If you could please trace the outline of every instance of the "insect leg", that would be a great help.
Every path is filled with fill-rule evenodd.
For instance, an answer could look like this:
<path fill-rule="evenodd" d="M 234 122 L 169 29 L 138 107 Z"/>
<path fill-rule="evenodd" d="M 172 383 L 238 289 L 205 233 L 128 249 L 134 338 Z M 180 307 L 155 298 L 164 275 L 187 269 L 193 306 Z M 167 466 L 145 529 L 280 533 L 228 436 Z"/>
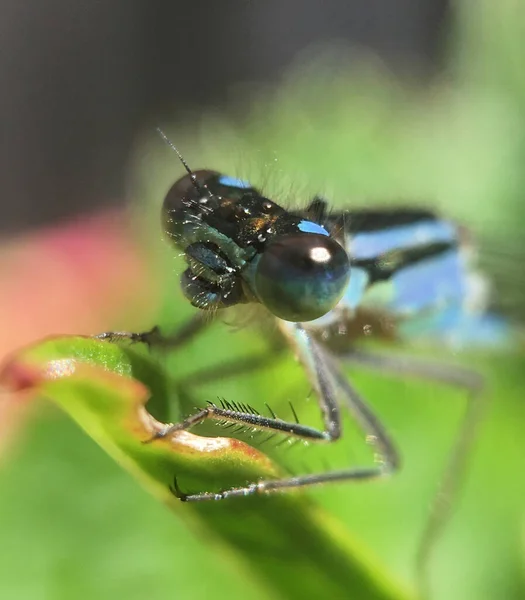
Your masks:
<path fill-rule="evenodd" d="M 195 315 L 176 331 L 172 334 L 165 336 L 161 334 L 158 327 L 154 327 L 149 331 L 138 333 L 122 331 L 114 332 L 104 332 L 100 334 L 92 336 L 93 338 L 112 342 L 118 342 L 128 340 L 134 343 L 144 343 L 151 347 L 155 347 L 172 350 L 183 345 L 201 332 L 212 323 L 214 319 L 213 315 L 203 311 L 199 311 Z"/>
<path fill-rule="evenodd" d="M 234 487 L 218 492 L 205 492 L 193 494 L 183 494 L 176 483 L 171 490 L 183 501 L 194 501 L 219 500 L 237 496 L 244 496 L 256 493 L 268 493 L 330 482 L 371 479 L 385 475 L 396 469 L 399 463 L 397 453 L 385 431 L 376 418 L 351 386 L 342 386 L 343 374 L 339 372 L 336 362 L 304 329 L 300 324 L 281 322 L 282 331 L 294 342 L 299 356 L 306 368 L 319 398 L 325 429 L 321 430 L 278 419 L 268 419 L 256 414 L 247 414 L 221 409 L 212 405 L 213 417 L 209 412 L 210 408 L 204 409 L 181 424 L 172 426 L 163 435 L 167 435 L 178 428 L 192 425 L 205 418 L 216 418 L 232 420 L 248 424 L 253 427 L 263 428 L 314 441 L 332 442 L 341 436 L 341 421 L 337 399 L 338 392 L 345 397 L 347 407 L 351 408 L 359 423 L 382 455 L 382 462 L 377 466 L 357 468 L 351 468 L 273 480 L 263 480 L 239 487 Z"/>
<path fill-rule="evenodd" d="M 208 407 L 191 416 L 179 423 L 168 425 L 165 429 L 158 432 L 148 442 L 165 437 L 181 429 L 186 429 L 206 419 L 212 419 L 237 423 L 263 430 L 269 430 L 288 435 L 311 440 L 333 441 L 340 436 L 340 421 L 339 408 L 336 401 L 334 386 L 323 370 L 320 359 L 316 366 L 316 386 L 319 390 L 322 398 L 323 418 L 326 426 L 323 431 L 294 422 L 290 422 L 279 419 L 273 412 L 271 419 L 258 414 L 254 410 L 248 411 L 238 410 L 239 406 L 235 402 L 222 401 L 222 409 L 210 402 Z M 307 335 L 307 342 L 311 342 L 313 351 L 321 350 L 316 342 Z"/>
<path fill-rule="evenodd" d="M 482 395 L 483 379 L 478 373 L 464 368 L 404 357 L 372 353 L 360 350 L 355 350 L 341 357 L 343 361 L 379 371 L 429 380 L 465 389 L 468 393 L 466 409 L 458 431 L 456 442 L 451 451 L 442 477 L 431 505 L 430 512 L 422 534 L 417 554 L 417 567 L 421 585 L 425 589 L 427 581 L 426 573 L 430 555 L 452 513 L 453 504 L 465 475 L 468 459 L 475 440 L 478 426 L 483 416 L 486 403 Z"/>
<path fill-rule="evenodd" d="M 214 403 L 208 401 L 208 407 L 202 409 L 179 423 L 170 425 L 164 430 L 159 432 L 145 443 L 150 443 L 156 439 L 166 437 L 177 431 L 188 429 L 206 419 L 225 421 L 263 430 L 269 430 L 309 440 L 326 440 L 325 432 L 296 422 L 290 422 L 274 417 L 269 418 L 259 414 L 249 406 L 241 403 L 229 402 L 225 400 L 220 400 L 221 407 Z"/>

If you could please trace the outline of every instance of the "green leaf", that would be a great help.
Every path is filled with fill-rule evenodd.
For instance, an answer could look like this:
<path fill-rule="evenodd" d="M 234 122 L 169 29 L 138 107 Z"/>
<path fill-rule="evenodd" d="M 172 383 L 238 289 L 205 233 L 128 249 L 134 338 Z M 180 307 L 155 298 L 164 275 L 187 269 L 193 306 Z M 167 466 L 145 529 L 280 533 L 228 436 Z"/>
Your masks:
<path fill-rule="evenodd" d="M 222 550 L 221 554 L 235 555 L 236 562 L 245 567 L 271 597 L 390 599 L 410 598 L 410 594 L 390 578 L 341 525 L 300 493 L 239 498 L 225 501 L 194 504 L 182 503 L 171 494 L 170 487 L 176 474 L 180 487 L 189 491 L 214 489 L 260 478 L 278 476 L 279 470 L 265 455 L 239 440 L 224 438 L 207 438 L 187 432 L 177 432 L 172 437 L 145 444 L 163 425 L 149 414 L 144 406 L 150 395 L 159 406 L 169 401 L 170 379 L 148 355 L 132 347 L 81 337 L 66 337 L 48 340 L 20 352 L 5 367 L 1 375 L 1 383 L 12 391 L 37 394 L 51 399 L 67 413 L 124 468 L 179 516 L 206 536 L 207 542 Z"/>

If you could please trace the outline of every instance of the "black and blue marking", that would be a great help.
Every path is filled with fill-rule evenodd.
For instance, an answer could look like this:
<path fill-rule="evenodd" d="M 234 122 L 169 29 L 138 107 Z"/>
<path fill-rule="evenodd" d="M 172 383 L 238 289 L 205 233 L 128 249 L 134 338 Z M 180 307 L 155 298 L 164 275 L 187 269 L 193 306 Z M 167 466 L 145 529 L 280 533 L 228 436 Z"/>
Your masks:
<path fill-rule="evenodd" d="M 188 267 L 182 278 L 182 291 L 193 305 L 203 309 L 213 309 L 251 302 L 260 302 L 274 315 L 284 320 L 296 322 L 311 321 L 329 312 L 343 296 L 350 276 L 350 267 L 347 253 L 323 226 L 300 215 L 289 212 L 261 194 L 244 181 L 230 178 L 211 171 L 198 171 L 176 182 L 165 199 L 163 217 L 165 231 L 186 256 Z"/>
<path fill-rule="evenodd" d="M 275 316 L 287 321 L 308 323 L 314 329 L 346 319 L 352 319 L 356 312 L 368 311 L 388 317 L 394 324 L 399 337 L 429 336 L 454 339 L 454 343 L 495 341 L 505 338 L 506 324 L 486 315 L 483 279 L 474 271 L 457 227 L 427 210 L 401 208 L 392 210 L 351 210 L 344 213 L 327 215 L 326 203 L 317 197 L 305 211 L 290 212 L 264 196 L 247 181 L 204 170 L 187 175 L 174 184 L 164 201 L 163 220 L 166 233 L 185 254 L 188 266 L 182 277 L 182 291 L 194 306 L 207 310 L 258 301 Z M 311 217 L 319 214 L 319 222 Z"/>
<path fill-rule="evenodd" d="M 381 459 L 372 465 L 253 482 L 216 491 L 182 492 L 176 479 L 171 491 L 183 501 L 204 501 L 267 493 L 330 482 L 367 480 L 390 474 L 400 467 L 399 453 L 385 429 L 343 371 L 343 363 L 361 364 L 380 373 L 417 377 L 464 388 L 469 394 L 469 409 L 459 435 L 458 451 L 452 454 L 441 495 L 449 500 L 454 494 L 464 461 L 465 440 L 471 440 L 476 420 L 476 399 L 481 389 L 481 378 L 468 370 L 389 355 L 375 355 L 357 347 L 356 342 L 369 324 L 387 322 L 397 338 L 433 337 L 458 345 L 470 341 L 491 345 L 504 339 L 508 330 L 503 322 L 487 313 L 486 282 L 477 272 L 461 230 L 429 211 L 403 208 L 391 210 L 351 210 L 338 214 L 329 214 L 326 201 L 316 197 L 305 210 L 287 211 L 246 182 L 210 170 L 192 171 L 162 131 L 161 136 L 170 144 L 189 173 L 174 184 L 165 198 L 162 214 L 164 232 L 185 256 L 187 267 L 180 280 L 184 296 L 197 308 L 209 311 L 247 303 L 260 303 L 276 318 L 276 323 L 302 365 L 319 402 L 323 425 L 320 429 L 301 424 L 294 410 L 294 421 L 261 415 L 247 403 L 210 403 L 179 423 L 168 426 L 154 437 L 168 437 L 208 419 L 230 423 L 310 441 L 333 442 L 342 437 L 342 409 L 348 409 Z M 443 502 L 436 502 L 419 553 L 425 558 L 448 514 Z M 162 344 L 177 348 L 199 333 L 211 319 L 203 319 L 199 310 L 194 320 Z M 124 338 L 152 343 L 158 341 L 157 329 L 144 334 L 108 333 L 98 336 L 107 340 Z M 325 335 L 333 326 L 345 345 L 338 350 L 329 344 Z"/>

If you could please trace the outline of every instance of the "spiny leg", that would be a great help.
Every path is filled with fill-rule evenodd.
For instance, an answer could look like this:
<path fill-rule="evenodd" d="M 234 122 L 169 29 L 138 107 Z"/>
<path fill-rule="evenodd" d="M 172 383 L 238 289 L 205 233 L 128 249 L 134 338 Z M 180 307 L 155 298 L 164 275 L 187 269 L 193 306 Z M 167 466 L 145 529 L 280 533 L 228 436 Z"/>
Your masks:
<path fill-rule="evenodd" d="M 104 332 L 100 334 L 92 336 L 92 338 L 113 343 L 127 341 L 133 344 L 136 343 L 145 344 L 149 350 L 154 349 L 159 349 L 165 351 L 175 350 L 181 347 L 206 329 L 214 321 L 214 315 L 199 310 L 192 318 L 187 321 L 174 332 L 166 336 L 162 334 L 157 326 L 154 327 L 149 331 L 139 333 L 124 331 L 118 331 Z M 170 421 L 169 417 L 171 410 L 168 396 L 159 396 L 152 399 L 148 409 L 155 411 L 155 416 L 162 421 Z"/>
<path fill-rule="evenodd" d="M 112 342 L 118 342 L 128 340 L 133 343 L 144 343 L 150 347 L 154 347 L 169 350 L 173 350 L 183 345 L 199 334 L 210 325 L 214 322 L 214 314 L 203 311 L 199 311 L 190 319 L 176 331 L 172 334 L 165 336 L 161 334 L 159 328 L 155 326 L 149 331 L 138 333 L 123 331 L 117 331 L 105 332 L 92 336 L 93 338 Z"/>
<path fill-rule="evenodd" d="M 345 362 L 384 372 L 389 372 L 395 375 L 408 376 L 426 380 L 430 380 L 464 389 L 469 393 L 466 410 L 459 428 L 456 442 L 451 451 L 437 491 L 432 503 L 429 516 L 422 534 L 417 554 L 417 568 L 420 586 L 422 590 L 428 591 L 428 578 L 427 571 L 430 555 L 452 513 L 453 504 L 465 475 L 468 460 L 485 407 L 482 394 L 483 386 L 483 379 L 478 373 L 461 367 L 436 363 L 415 358 L 372 353 L 360 350 L 355 350 L 340 357 Z"/>
<path fill-rule="evenodd" d="M 156 326 L 150 331 L 140 333 L 128 332 L 105 332 L 91 337 L 111 342 L 128 341 L 134 343 L 144 343 L 148 346 L 170 350 L 175 349 L 183 345 L 199 334 L 214 321 L 214 315 L 199 311 L 194 317 L 187 322 L 174 333 L 164 337 Z M 224 379 L 248 373 L 272 363 L 279 358 L 280 353 L 285 349 L 285 345 L 277 340 L 274 340 L 270 349 L 266 352 L 223 363 L 194 372 L 175 382 L 176 386 L 185 391 L 185 396 L 190 397 L 186 389 L 196 383 L 200 384 L 220 379 Z M 145 443 L 162 436 L 174 426 L 169 426 Z M 213 418 L 209 414 L 207 418 Z"/>
<path fill-rule="evenodd" d="M 238 496 L 244 496 L 256 493 L 265 493 L 331 482 L 370 479 L 385 475 L 396 469 L 399 463 L 397 454 L 390 440 L 379 422 L 351 387 L 339 385 L 344 378 L 339 371 L 336 363 L 316 341 L 311 338 L 300 324 L 281 322 L 281 328 L 293 341 L 299 356 L 307 370 L 309 376 L 319 398 L 325 428 L 322 430 L 274 418 L 263 417 L 248 407 L 251 412 L 238 411 L 239 406 L 228 402 L 222 409 L 213 404 L 178 424 L 172 426 L 161 432 L 160 438 L 181 429 L 186 429 L 207 418 L 233 421 L 248 425 L 256 429 L 266 429 L 309 440 L 331 442 L 339 438 L 341 434 L 341 420 L 336 396 L 338 392 L 346 396 L 346 405 L 352 409 L 360 425 L 372 439 L 382 456 L 381 465 L 370 467 L 341 469 L 317 474 L 304 475 L 272 480 L 265 480 L 238 487 L 234 487 L 218 492 L 204 492 L 192 494 L 183 493 L 176 481 L 171 489 L 182 501 L 197 501 L 218 500 Z"/>
<path fill-rule="evenodd" d="M 179 396 L 180 406 L 197 406 L 198 404 L 194 397 L 193 390 L 200 385 L 212 383 L 217 381 L 246 375 L 272 365 L 281 359 L 281 355 L 285 347 L 281 344 L 273 343 L 267 350 L 243 357 L 220 362 L 216 364 L 199 369 L 181 377 L 179 377 L 173 382 Z"/>
<path fill-rule="evenodd" d="M 336 383 L 341 393 L 341 397 L 351 415 L 360 427 L 367 435 L 367 441 L 374 446 L 378 453 L 381 460 L 387 467 L 387 471 L 393 471 L 399 469 L 400 465 L 400 460 L 399 453 L 382 423 L 372 411 L 363 398 L 351 383 L 347 375 L 341 371 L 340 363 L 337 358 L 329 355 L 328 359 L 331 363 Z"/>
<path fill-rule="evenodd" d="M 333 386 L 319 364 L 315 376 L 315 386 L 319 391 L 325 427 L 323 431 L 300 425 L 297 421 L 293 422 L 284 421 L 278 418 L 267 404 L 273 418 L 267 418 L 260 415 L 252 408 L 248 411 L 236 410 L 238 404 L 226 402 L 222 410 L 212 403 L 208 408 L 201 410 L 179 423 L 167 426 L 164 430 L 157 433 L 149 442 L 168 436 L 176 431 L 189 428 L 205 419 L 225 420 L 246 425 L 257 429 L 270 430 L 292 436 L 329 441 L 337 440 L 340 435 L 340 416 Z M 309 342 L 317 349 L 319 345 L 308 337 Z"/>
<path fill-rule="evenodd" d="M 274 417 L 269 418 L 259 414 L 254 408 L 247 404 L 230 402 L 223 399 L 219 400 L 221 407 L 209 401 L 207 406 L 179 423 L 169 426 L 145 443 L 150 443 L 156 439 L 162 438 L 170 435 L 177 431 L 188 429 L 207 419 L 219 421 L 226 421 L 233 424 L 238 424 L 260 430 L 269 430 L 294 436 L 308 440 L 326 440 L 326 432 L 295 422 L 290 422 Z"/>

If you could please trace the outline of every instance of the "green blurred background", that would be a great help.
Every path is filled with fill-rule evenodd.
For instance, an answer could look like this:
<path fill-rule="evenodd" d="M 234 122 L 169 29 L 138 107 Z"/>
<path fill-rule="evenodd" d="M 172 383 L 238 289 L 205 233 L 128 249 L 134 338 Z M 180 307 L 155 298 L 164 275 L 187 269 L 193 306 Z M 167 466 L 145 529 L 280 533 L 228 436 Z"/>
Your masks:
<path fill-rule="evenodd" d="M 455 3 L 445 69 L 425 86 L 408 77 L 397 76 L 373 54 L 352 50 L 342 42 L 312 47 L 288 68 L 279 85 L 240 85 L 232 89 L 232 108 L 166 121 L 165 128 L 193 168 L 207 167 L 249 179 L 281 202 L 303 206 L 314 192 L 322 192 L 339 207 L 411 201 L 435 208 L 466 224 L 484 242 L 482 258 L 497 283 L 498 302 L 520 321 L 524 291 L 522 226 L 525 209 L 523 190 L 525 182 L 525 7 L 511 0 L 495 3 L 487 1 Z M 72 423 L 48 405 L 39 405 L 0 469 L 0 598 L 250 598 L 291 597 L 267 580 L 262 551 L 257 566 L 257 544 L 271 548 L 267 523 L 273 519 L 271 503 L 247 535 L 251 550 L 233 546 L 221 552 L 179 514 L 174 516 L 147 494 Z M 431 563 L 432 581 L 436 599 L 516 599 L 525 598 L 525 442 L 524 365 L 522 352 L 447 356 L 439 347 L 435 352 L 442 359 L 473 366 L 487 376 L 492 401 L 458 506 Z M 335 519 L 336 527 L 351 533 L 384 570 L 409 588 L 414 585 L 414 551 L 466 398 L 460 391 L 353 370 L 351 376 L 399 444 L 404 460 L 404 470 L 392 480 L 364 485 L 336 485 L 304 493 Z M 163 284 L 162 306 L 156 315 L 136 315 L 122 325 L 132 328 L 150 327 L 151 319 L 171 328 L 192 314 L 177 290 L 180 264 L 159 237 L 158 214 L 163 195 L 181 170 L 172 154 L 146 130 L 138 141 L 128 184 L 137 226 L 153 271 Z M 299 368 L 287 354 L 280 362 L 250 374 L 196 387 L 192 393 L 201 403 L 218 395 L 262 407 L 267 400 L 279 413 L 291 398 L 303 421 L 316 423 L 317 408 Z M 245 328 L 235 332 L 221 323 L 165 363 L 177 379 L 216 362 L 265 348 L 260 330 Z M 301 448 L 274 451 L 275 459 L 296 468 L 316 469 L 325 459 L 332 465 L 367 455 L 350 423 L 346 424 L 349 437 L 321 454 Z M 290 556 L 289 575 L 292 579 L 297 566 Z M 209 522 L 211 540 L 221 533 Z M 294 540 L 285 543 L 294 553 Z"/>

